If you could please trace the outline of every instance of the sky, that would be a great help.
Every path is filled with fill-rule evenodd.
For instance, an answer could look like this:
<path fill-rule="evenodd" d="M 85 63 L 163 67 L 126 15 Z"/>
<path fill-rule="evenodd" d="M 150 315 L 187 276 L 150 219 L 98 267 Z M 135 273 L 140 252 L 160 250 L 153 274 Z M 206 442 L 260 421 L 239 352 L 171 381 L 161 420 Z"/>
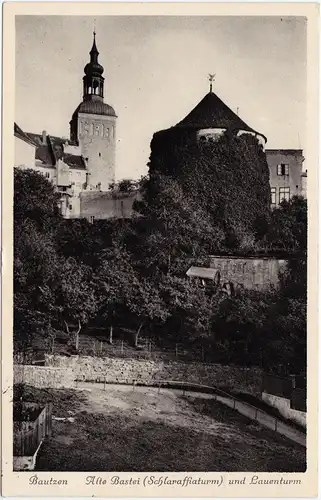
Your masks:
<path fill-rule="evenodd" d="M 117 122 L 116 179 L 137 179 L 147 172 L 147 164 L 150 153 L 150 142 L 154 132 L 174 125 L 186 116 L 209 90 L 208 73 L 216 73 L 213 91 L 250 126 L 268 137 L 267 148 L 305 148 L 306 112 L 306 21 L 303 17 L 185 16 L 102 16 L 98 18 L 78 16 L 16 16 L 15 107 L 15 121 L 26 132 L 40 133 L 44 130 L 53 135 L 69 138 L 69 122 L 73 112 L 82 100 L 82 85 L 83 69 L 88 61 L 95 26 L 99 60 L 105 69 L 105 102 L 113 106 L 118 117 Z"/>

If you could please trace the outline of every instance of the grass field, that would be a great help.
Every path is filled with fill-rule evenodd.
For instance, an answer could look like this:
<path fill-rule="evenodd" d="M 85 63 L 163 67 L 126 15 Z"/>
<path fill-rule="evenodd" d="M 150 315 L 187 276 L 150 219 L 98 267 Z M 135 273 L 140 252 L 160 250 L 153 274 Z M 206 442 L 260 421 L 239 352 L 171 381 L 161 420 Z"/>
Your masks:
<path fill-rule="evenodd" d="M 37 461 L 36 470 L 49 471 L 189 471 L 300 472 L 305 470 L 306 450 L 280 435 L 261 426 L 224 405 L 198 393 L 184 397 L 180 391 L 162 389 L 160 394 L 153 388 L 133 388 L 128 386 L 108 386 L 106 391 L 94 388 L 90 391 L 58 390 L 42 390 L 28 387 L 24 388 L 24 400 L 42 402 L 53 401 L 53 416 L 62 417 L 75 416 L 75 423 L 53 420 L 53 436 L 40 450 Z"/>

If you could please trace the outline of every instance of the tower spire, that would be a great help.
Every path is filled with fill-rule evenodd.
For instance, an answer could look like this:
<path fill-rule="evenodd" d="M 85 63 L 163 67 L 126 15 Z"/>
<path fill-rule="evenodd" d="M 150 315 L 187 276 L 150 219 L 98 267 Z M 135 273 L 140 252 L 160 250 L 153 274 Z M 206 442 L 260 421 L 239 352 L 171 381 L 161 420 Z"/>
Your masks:
<path fill-rule="evenodd" d="M 93 44 L 90 52 L 91 60 L 95 62 L 97 62 L 99 53 L 96 44 L 96 32 L 94 27 L 93 36 Z"/>
<path fill-rule="evenodd" d="M 104 80 L 103 76 L 104 69 L 102 65 L 98 62 L 98 58 L 99 54 L 96 44 L 96 32 L 94 26 L 93 37 L 93 42 L 92 47 L 90 51 L 90 62 L 86 65 L 84 69 L 85 75 L 83 78 L 84 86 L 84 91 L 83 95 L 85 100 L 99 99 L 103 99 L 104 93 Z"/>
<path fill-rule="evenodd" d="M 208 79 L 210 83 L 210 93 L 212 93 L 212 82 L 216 80 L 215 79 L 216 74 L 209 74 L 208 77 Z"/>

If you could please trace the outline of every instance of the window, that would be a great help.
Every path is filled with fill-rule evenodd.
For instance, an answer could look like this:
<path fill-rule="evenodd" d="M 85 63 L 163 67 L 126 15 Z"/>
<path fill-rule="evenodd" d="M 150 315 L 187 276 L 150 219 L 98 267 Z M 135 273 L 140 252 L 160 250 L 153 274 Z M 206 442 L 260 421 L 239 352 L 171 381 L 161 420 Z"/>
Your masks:
<path fill-rule="evenodd" d="M 94 216 L 90 216 L 90 223 L 93 223 L 95 219 L 95 217 Z"/>
<path fill-rule="evenodd" d="M 72 204 L 69 204 L 69 210 L 72 210 Z"/>
<path fill-rule="evenodd" d="M 50 178 L 50 173 L 49 172 L 45 172 L 45 176 L 46 178 Z"/>
<path fill-rule="evenodd" d="M 101 157 L 101 153 L 99 151 L 99 157 Z"/>
<path fill-rule="evenodd" d="M 289 174 L 289 164 L 280 164 L 278 165 L 277 166 L 277 175 L 280 176 L 288 176 Z"/>
<path fill-rule="evenodd" d="M 290 199 L 290 188 L 288 187 L 282 187 L 280 188 L 279 189 L 279 200 L 280 204 L 283 200 L 289 201 Z"/>
<path fill-rule="evenodd" d="M 276 205 L 276 188 L 271 188 L 271 203 L 272 205 Z"/>

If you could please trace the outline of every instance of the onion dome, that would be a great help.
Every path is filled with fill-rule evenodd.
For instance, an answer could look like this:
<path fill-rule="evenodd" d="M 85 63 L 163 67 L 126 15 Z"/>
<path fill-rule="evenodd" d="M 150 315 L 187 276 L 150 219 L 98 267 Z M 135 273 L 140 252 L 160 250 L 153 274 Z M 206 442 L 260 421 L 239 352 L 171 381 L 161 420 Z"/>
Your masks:
<path fill-rule="evenodd" d="M 90 62 L 85 66 L 84 71 L 87 76 L 100 76 L 103 74 L 104 70 L 103 66 L 98 62 L 98 57 L 99 53 L 96 44 L 96 38 L 95 40 L 96 33 L 94 32 L 93 34 L 94 36 L 92 48 L 90 52 L 89 51 L 90 57 Z"/>

